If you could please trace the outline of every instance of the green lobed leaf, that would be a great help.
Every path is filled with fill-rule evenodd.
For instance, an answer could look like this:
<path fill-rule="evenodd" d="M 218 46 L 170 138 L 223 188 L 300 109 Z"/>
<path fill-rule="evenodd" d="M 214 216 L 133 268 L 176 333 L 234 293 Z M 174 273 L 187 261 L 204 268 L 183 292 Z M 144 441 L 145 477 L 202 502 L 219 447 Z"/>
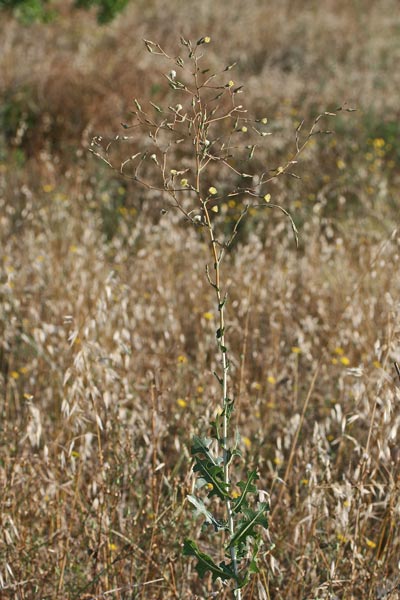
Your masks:
<path fill-rule="evenodd" d="M 197 454 L 202 454 L 206 456 L 212 464 L 217 464 L 216 460 L 209 449 L 212 442 L 211 438 L 201 438 L 198 436 L 193 436 L 192 441 L 191 449 L 191 453 L 193 456 Z"/>
<path fill-rule="evenodd" d="M 254 544 L 253 545 L 251 558 L 248 566 L 247 571 L 250 575 L 251 574 L 259 573 L 259 569 L 257 563 L 257 558 L 261 543 L 261 536 L 257 536 L 257 537 Z"/>
<path fill-rule="evenodd" d="M 230 419 L 234 409 L 234 400 L 231 399 L 227 397 L 224 400 L 224 408 L 221 416 L 226 415 L 227 419 L 229 420 Z"/>
<path fill-rule="evenodd" d="M 209 498 L 216 495 L 223 500 L 229 496 L 228 489 L 229 485 L 224 482 L 224 476 L 223 467 L 215 464 L 207 459 L 202 459 L 196 456 L 195 458 L 196 464 L 193 472 L 200 473 L 210 486 L 210 490 L 208 494 Z"/>
<path fill-rule="evenodd" d="M 256 471 L 250 471 L 247 478 L 246 482 L 242 481 L 238 482 L 238 486 L 241 490 L 240 496 L 234 501 L 233 512 L 238 514 L 242 509 L 243 507 L 247 507 L 247 497 L 246 499 L 248 493 L 257 493 L 257 487 L 252 483 L 259 478 Z"/>
<path fill-rule="evenodd" d="M 229 566 L 224 563 L 222 563 L 218 566 L 210 556 L 200 550 L 195 542 L 187 538 L 184 543 L 183 552 L 183 556 L 194 556 L 198 561 L 196 566 L 196 570 L 202 579 L 207 572 L 211 572 L 214 581 L 218 578 L 224 581 L 231 579 L 236 579 L 234 572 Z"/>
<path fill-rule="evenodd" d="M 210 484 L 210 490 L 207 497 L 211 497 L 215 494 L 222 499 L 229 497 L 228 490 L 229 486 L 224 481 L 223 460 L 214 457 L 210 450 L 210 447 L 212 440 L 208 438 L 201 438 L 197 436 L 194 436 L 192 441 L 191 452 L 194 457 L 195 463 L 194 472 L 199 473 L 206 483 Z"/>
<path fill-rule="evenodd" d="M 212 437 L 218 441 L 221 445 L 221 437 L 220 430 L 222 425 L 221 420 L 221 416 L 223 415 L 217 415 L 215 421 L 211 421 L 210 426 L 211 424 L 212 432 Z"/>
<path fill-rule="evenodd" d="M 269 510 L 269 504 L 265 502 L 261 502 L 256 510 L 253 510 L 243 507 L 242 511 L 245 516 L 240 522 L 237 527 L 236 532 L 232 537 L 227 547 L 231 548 L 232 546 L 239 547 L 246 543 L 248 537 L 252 537 L 254 538 L 258 535 L 254 528 L 259 525 L 268 530 L 268 521 L 266 514 Z"/>
<path fill-rule="evenodd" d="M 206 522 L 212 525 L 216 531 L 222 530 L 226 529 L 226 525 L 215 518 L 210 511 L 208 511 L 202 500 L 192 495 L 187 495 L 187 498 L 191 504 L 195 507 L 195 512 L 200 515 L 204 516 Z"/>

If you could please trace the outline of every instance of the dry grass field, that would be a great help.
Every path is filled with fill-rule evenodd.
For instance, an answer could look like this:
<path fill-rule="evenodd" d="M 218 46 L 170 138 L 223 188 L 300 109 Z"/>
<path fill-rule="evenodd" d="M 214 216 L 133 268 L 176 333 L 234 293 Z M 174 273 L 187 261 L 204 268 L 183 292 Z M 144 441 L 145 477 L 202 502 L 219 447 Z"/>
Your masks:
<path fill-rule="evenodd" d="M 190 444 L 192 435 L 206 432 L 219 407 L 215 301 L 205 275 L 205 265 L 210 263 L 209 242 L 201 229 L 190 226 L 179 212 L 165 211 L 164 196 L 123 179 L 88 151 L 93 135 L 119 135 L 136 97 L 142 104 L 171 102 L 163 61 L 146 52 L 143 37 L 159 43 L 172 55 L 180 53 L 179 35 L 193 40 L 208 35 L 207 62 L 217 71 L 236 61 L 235 82 L 244 85 L 241 101 L 256 116 L 267 116 L 271 135 L 262 140 L 257 160 L 272 169 L 294 153 L 296 127 L 303 118 L 308 129 L 318 113 L 341 106 L 356 108 L 356 112 L 341 111 L 328 123 L 335 135 L 313 137 L 295 168 L 300 180 L 284 176 L 271 183 L 272 198 L 290 212 L 299 230 L 299 248 L 295 245 L 288 221 L 276 212 L 250 210 L 222 267 L 229 294 L 226 319 L 230 342 L 231 374 L 243 458 L 235 470 L 259 469 L 259 487 L 270 495 L 271 513 L 259 560 L 259 571 L 243 590 L 243 599 L 316 600 L 394 600 L 400 597 L 400 382 L 393 363 L 400 362 L 400 105 L 400 8 L 397 0 L 298 0 L 238 2 L 136 0 L 108 26 L 99 26 L 91 13 L 73 11 L 65 2 L 53 23 L 25 26 L 2 13 L 0 30 L 0 598 L 24 600 L 189 599 L 232 598 L 231 588 L 197 575 L 193 561 L 182 556 L 183 539 L 190 536 L 212 555 L 220 553 L 220 538 L 194 518 L 186 497 L 194 485 Z M 242 207 L 235 199 L 224 202 L 217 217 L 227 233 Z"/>

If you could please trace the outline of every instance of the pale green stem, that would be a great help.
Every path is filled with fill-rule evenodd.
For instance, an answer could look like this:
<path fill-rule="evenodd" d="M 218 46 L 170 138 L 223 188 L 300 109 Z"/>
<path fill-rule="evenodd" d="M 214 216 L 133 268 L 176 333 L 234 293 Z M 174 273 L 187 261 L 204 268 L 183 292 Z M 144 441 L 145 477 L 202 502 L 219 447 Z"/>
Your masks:
<path fill-rule="evenodd" d="M 210 236 L 215 274 L 215 283 L 213 286 L 216 292 L 219 314 L 219 327 L 221 334 L 219 340 L 222 358 L 222 367 L 223 371 L 222 382 L 223 431 L 222 437 L 224 474 L 224 481 L 228 486 L 230 485 L 229 464 L 228 439 L 228 365 L 227 354 L 225 350 L 225 340 L 224 329 L 225 325 L 224 316 L 224 300 L 221 296 L 220 277 L 220 264 L 222 256 L 218 256 L 217 245 L 207 205 L 201 200 L 200 183 L 201 164 L 200 163 L 199 141 L 201 137 L 201 125 L 198 125 L 195 144 L 196 160 L 196 189 L 200 202 L 202 205 L 207 226 Z M 233 513 L 230 499 L 228 497 L 225 501 L 229 533 L 231 540 L 234 534 L 234 524 Z M 233 545 L 230 549 L 231 559 L 237 583 L 238 581 L 238 567 L 236 549 Z M 200 102 L 199 88 L 197 77 L 197 62 L 195 59 L 195 77 L 197 92 L 197 97 Z M 242 600 L 241 589 L 236 589 L 233 593 L 236 600 Z"/>
<path fill-rule="evenodd" d="M 225 335 L 224 331 L 225 325 L 224 313 L 225 305 L 225 298 L 222 298 L 220 284 L 220 263 L 221 259 L 218 255 L 216 248 L 217 244 L 211 222 L 209 213 L 206 206 L 204 206 L 205 217 L 210 235 L 214 262 L 215 278 L 214 288 L 216 292 L 219 314 L 219 332 L 220 330 L 219 344 L 221 352 L 222 372 L 222 395 L 223 417 L 223 429 L 222 436 L 223 458 L 224 482 L 230 487 L 228 435 L 228 406 L 229 402 L 228 391 L 228 363 L 225 342 Z M 234 536 L 234 524 L 233 513 L 230 499 L 228 497 L 225 501 L 229 533 L 231 538 Z M 235 546 L 231 546 L 230 551 L 231 559 L 236 579 L 238 582 L 238 566 Z M 237 600 L 242 600 L 241 589 L 234 589 L 234 598 Z"/>

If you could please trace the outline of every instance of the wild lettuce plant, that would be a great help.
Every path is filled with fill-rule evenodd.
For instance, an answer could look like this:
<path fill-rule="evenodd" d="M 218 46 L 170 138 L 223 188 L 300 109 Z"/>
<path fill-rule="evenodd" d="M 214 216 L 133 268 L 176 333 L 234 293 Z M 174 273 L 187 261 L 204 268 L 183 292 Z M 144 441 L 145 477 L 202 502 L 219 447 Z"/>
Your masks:
<path fill-rule="evenodd" d="M 309 131 L 303 135 L 301 122 L 296 130 L 292 156 L 281 165 L 270 169 L 264 167 L 260 148 L 271 133 L 267 117 L 263 114 L 253 117 L 239 100 L 244 90 L 230 76 L 235 64 L 228 65 L 219 72 L 213 72 L 203 63 L 204 53 L 211 40 L 207 35 L 194 43 L 181 37 L 182 56 L 171 56 L 157 43 L 145 39 L 146 49 L 167 65 L 164 77 L 174 99 L 167 108 L 152 102 L 145 109 L 135 98 L 131 119 L 122 125 L 125 133 L 106 140 L 98 136 L 92 140 L 91 151 L 123 176 L 136 182 L 159 197 L 164 206 L 163 211 L 174 209 L 180 212 L 187 223 L 197 228 L 209 240 L 210 264 L 206 266 L 206 279 L 213 290 L 218 318 L 215 334 L 220 367 L 214 374 L 220 387 L 220 407 L 207 435 L 194 435 L 191 448 L 196 479 L 195 492 L 187 497 L 196 514 L 200 515 L 211 530 L 223 536 L 224 556 L 217 558 L 203 551 L 194 540 L 186 539 L 183 546 L 184 555 L 196 558 L 196 571 L 201 578 L 210 573 L 212 578 L 231 585 L 233 596 L 239 600 L 251 574 L 257 572 L 257 557 L 263 544 L 263 531 L 268 529 L 269 504 L 265 494 L 260 494 L 256 485 L 259 478 L 258 470 L 249 470 L 242 481 L 235 474 L 243 471 L 240 464 L 239 434 L 233 431 L 232 416 L 235 406 L 230 375 L 227 278 L 222 271 L 223 260 L 229 251 L 234 251 L 233 242 L 250 208 L 280 210 L 289 219 L 297 244 L 297 230 L 293 219 L 284 207 L 272 200 L 271 185 L 274 179 L 284 177 L 300 177 L 293 171 L 299 156 L 314 135 L 331 132 L 319 130 L 317 126 L 322 117 L 334 113 L 323 113 L 316 118 Z M 118 162 L 112 157 L 116 143 L 134 144 L 136 152 Z M 234 198 L 242 207 L 227 229 L 221 214 Z M 147 135 L 144 149 L 138 149 L 143 142 L 143 131 Z"/>

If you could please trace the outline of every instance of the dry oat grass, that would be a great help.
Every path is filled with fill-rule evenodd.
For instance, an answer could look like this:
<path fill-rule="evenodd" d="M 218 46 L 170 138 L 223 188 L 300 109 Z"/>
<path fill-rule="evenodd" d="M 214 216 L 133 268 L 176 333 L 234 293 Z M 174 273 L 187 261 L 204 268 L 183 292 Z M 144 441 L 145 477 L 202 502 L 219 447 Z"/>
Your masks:
<path fill-rule="evenodd" d="M 165 90 L 152 87 L 159 79 L 142 48 L 141 37 L 150 37 L 172 48 L 180 32 L 195 39 L 206 33 L 213 38 L 215 66 L 237 60 L 255 112 L 266 109 L 274 131 L 264 160 L 277 164 L 293 144 L 293 130 L 300 117 L 344 102 L 357 103 L 358 113 L 339 121 L 337 137 L 311 147 L 301 166 L 303 182 L 276 186 L 276 198 L 292 211 L 301 233 L 301 250 L 296 251 L 284 223 L 272 216 L 251 215 L 225 268 L 231 280 L 229 313 L 234 381 L 240 396 L 240 426 L 248 459 L 261 467 L 262 487 L 270 492 L 273 516 L 260 573 L 244 598 L 355 598 L 394 600 L 399 592 L 399 384 L 392 361 L 399 361 L 400 305 L 398 210 L 399 157 L 397 95 L 400 15 L 395 1 L 302 3 L 289 0 L 273 7 L 257 2 L 230 4 L 202 2 L 192 18 L 193 3 L 136 2 L 107 29 L 98 29 L 89 15 L 72 16 L 67 9 L 58 23 L 27 30 L 7 19 L 0 22 L 2 119 L 0 181 L 0 405 L 2 421 L 0 472 L 1 494 L 0 587 L 3 598 L 211 598 L 211 583 L 198 581 L 191 565 L 181 557 L 181 542 L 187 534 L 199 536 L 184 498 L 192 485 L 188 447 L 191 433 L 205 427 L 214 411 L 218 392 L 212 373 L 216 365 L 211 292 L 203 278 L 208 249 L 198 230 L 188 228 L 175 214 L 161 215 L 159 200 L 115 178 L 86 156 L 85 144 L 93 132 L 113 132 L 134 96 L 162 98 Z M 226 207 L 227 227 L 237 206 Z"/>

